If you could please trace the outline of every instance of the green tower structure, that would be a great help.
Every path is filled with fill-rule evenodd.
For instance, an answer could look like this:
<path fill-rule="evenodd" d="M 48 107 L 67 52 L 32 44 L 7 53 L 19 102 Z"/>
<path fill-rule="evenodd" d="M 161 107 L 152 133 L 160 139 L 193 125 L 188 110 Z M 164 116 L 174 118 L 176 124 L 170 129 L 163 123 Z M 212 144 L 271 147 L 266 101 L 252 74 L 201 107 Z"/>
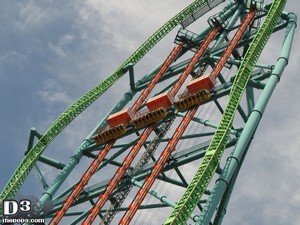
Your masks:
<path fill-rule="evenodd" d="M 0 202 L 14 197 L 33 168 L 37 174 L 45 191 L 40 198 L 36 211 L 47 219 L 47 223 L 52 224 L 129 224 L 140 219 L 134 216 L 138 210 L 153 213 L 153 209 L 165 208 L 163 221 L 165 225 L 200 224 L 221 224 L 239 171 L 268 102 L 287 65 L 297 24 L 297 15 L 283 11 L 287 0 L 275 0 L 268 4 L 263 1 L 245 0 L 226 1 L 220 0 L 196 0 L 172 18 L 139 47 L 116 71 L 81 97 L 60 115 L 44 134 L 39 134 L 35 129 L 31 130 L 28 148 L 25 156 L 0 195 Z M 66 163 L 45 156 L 44 151 L 63 129 L 69 125 L 76 117 L 110 88 L 114 88 L 114 83 L 123 76 L 128 74 L 130 88 L 113 108 L 94 128 Z M 140 78 L 135 73 L 134 68 L 149 51 L 174 28 L 179 28 L 174 42 L 169 46 L 175 46 L 166 59 L 162 59 L 162 64 Z M 285 32 L 278 60 L 269 65 L 259 61 L 269 39 L 275 32 Z M 93 160 L 87 170 L 82 172 L 82 178 L 65 190 L 61 190 L 67 177 L 71 174 L 76 166 L 84 161 L 85 156 Z M 61 171 L 52 183 L 48 184 L 42 170 L 35 164 L 39 161 Z M 87 183 L 96 173 L 98 177 L 109 173 L 110 179 L 102 179 L 91 185 Z M 47 201 L 52 201 L 55 207 L 44 215 L 42 209 Z M 197 26 L 203 15 L 209 15 L 206 28 Z M 146 195 L 154 201 L 142 204 Z M 188 29 L 191 24 L 198 29 L 196 33 Z M 218 13 L 210 14 L 216 8 L 221 9 Z M 162 190 L 167 185 L 173 192 Z M 126 121 L 120 115 L 128 116 Z"/>

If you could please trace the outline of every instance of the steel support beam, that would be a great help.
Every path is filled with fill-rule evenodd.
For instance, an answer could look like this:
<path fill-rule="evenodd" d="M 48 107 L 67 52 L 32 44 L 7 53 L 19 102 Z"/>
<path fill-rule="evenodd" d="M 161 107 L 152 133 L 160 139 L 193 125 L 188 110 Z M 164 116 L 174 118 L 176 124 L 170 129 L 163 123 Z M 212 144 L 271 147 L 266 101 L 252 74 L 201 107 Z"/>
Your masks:
<path fill-rule="evenodd" d="M 207 204 L 201 214 L 200 219 L 197 223 L 199 225 L 208 225 L 219 203 L 227 188 L 230 181 L 241 165 L 241 161 L 244 154 L 250 141 L 256 130 L 258 126 L 267 104 L 276 86 L 279 81 L 284 69 L 287 65 L 293 41 L 296 26 L 297 18 L 296 14 L 289 14 L 290 19 L 287 27 L 288 31 L 285 37 L 280 56 L 277 61 L 268 81 L 255 106 L 249 117 L 249 118 L 243 130 L 235 148 L 231 156 L 228 157 L 226 165 L 222 174 L 216 182 L 216 184 L 211 196 L 209 198 Z M 217 224 L 220 224 L 225 213 L 220 213 Z"/>

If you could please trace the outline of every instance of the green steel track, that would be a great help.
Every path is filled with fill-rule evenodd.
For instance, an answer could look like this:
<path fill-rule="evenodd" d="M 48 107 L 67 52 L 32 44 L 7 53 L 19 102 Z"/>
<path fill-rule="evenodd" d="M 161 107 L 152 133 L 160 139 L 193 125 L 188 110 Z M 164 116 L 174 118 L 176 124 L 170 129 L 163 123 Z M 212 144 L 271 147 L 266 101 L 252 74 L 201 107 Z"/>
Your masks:
<path fill-rule="evenodd" d="M 217 130 L 209 146 L 201 164 L 196 173 L 192 181 L 187 188 L 184 194 L 173 210 L 168 219 L 166 220 L 165 225 L 183 225 L 189 218 L 215 173 L 225 148 L 226 142 L 228 138 L 230 129 L 232 125 L 235 113 L 252 72 L 255 65 L 277 22 L 283 10 L 287 0 L 274 0 L 265 20 L 255 36 L 244 58 L 235 78 L 228 100 L 227 105 Z"/>
<path fill-rule="evenodd" d="M 33 166 L 45 149 L 56 136 L 74 119 L 106 91 L 120 78 L 125 74 L 127 64 L 135 64 L 161 40 L 166 35 L 174 28 L 182 22 L 195 11 L 214 0 L 196 0 L 172 18 L 159 29 L 148 39 L 112 74 L 103 81 L 86 93 L 61 114 L 26 155 L 17 168 L 0 195 L 0 205 L 3 200 L 12 198 L 18 191 L 30 172 Z M 0 206 L 0 213 L 3 210 Z"/>

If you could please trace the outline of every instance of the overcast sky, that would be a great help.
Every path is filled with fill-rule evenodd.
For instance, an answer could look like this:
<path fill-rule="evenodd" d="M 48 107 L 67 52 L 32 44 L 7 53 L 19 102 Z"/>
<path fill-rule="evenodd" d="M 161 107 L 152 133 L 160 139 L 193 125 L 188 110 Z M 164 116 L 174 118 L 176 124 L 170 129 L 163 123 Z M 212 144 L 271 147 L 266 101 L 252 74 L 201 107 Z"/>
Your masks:
<path fill-rule="evenodd" d="M 192 1 L 175 0 L 155 1 L 151 0 L 143 1 L 133 0 L 125 1 L 117 0 L 103 1 L 99 0 L 75 1 L 33 1 L 28 0 L 20 1 L 0 0 L 0 125 L 0 189 L 1 191 L 24 155 L 31 126 L 36 128 L 42 134 L 56 118 L 73 102 L 92 87 L 111 73 L 148 37 L 165 22 Z M 299 91 L 300 79 L 298 74 L 300 58 L 300 40 L 299 31 L 296 31 L 290 62 L 268 106 L 239 176 L 229 206 L 228 211 L 223 224 L 256 224 L 293 225 L 300 224 L 300 167 L 298 163 L 300 159 L 299 149 L 300 141 L 300 118 Z M 123 95 L 119 90 L 129 89 L 128 78 L 124 78 L 115 87 L 107 93 L 94 105 L 85 112 L 69 126 L 47 150 L 45 154 L 65 162 L 97 123 L 117 101 Z M 145 72 L 160 63 L 172 46 L 175 31 L 154 49 L 155 52 L 142 61 L 137 71 Z M 22 193 L 43 193 L 35 176 L 31 175 L 22 188 Z M 267 57 L 280 46 L 281 40 L 273 38 L 269 52 L 264 54 L 263 63 L 276 63 Z M 286 9 L 300 15 L 300 5 L 295 1 L 289 0 Z M 50 182 L 57 174 L 42 166 Z M 87 167 L 87 162 L 85 166 L 79 165 L 78 171 Z M 81 177 L 79 172 L 75 177 Z"/>

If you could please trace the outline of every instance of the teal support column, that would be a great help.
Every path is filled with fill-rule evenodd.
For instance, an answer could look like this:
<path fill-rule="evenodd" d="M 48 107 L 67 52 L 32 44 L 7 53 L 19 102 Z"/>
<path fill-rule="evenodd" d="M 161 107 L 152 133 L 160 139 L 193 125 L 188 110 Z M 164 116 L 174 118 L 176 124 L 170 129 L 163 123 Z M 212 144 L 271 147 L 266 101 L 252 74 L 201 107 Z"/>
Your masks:
<path fill-rule="evenodd" d="M 241 62 L 241 60 L 240 60 L 229 58 L 227 61 L 227 63 L 237 66 L 237 67 L 240 66 Z M 272 69 L 272 65 L 262 64 L 263 63 L 258 63 L 253 67 L 257 68 L 268 69 Z M 216 60 L 216 61 L 220 59 L 222 57 L 218 56 L 211 56 L 211 59 Z"/>
<path fill-rule="evenodd" d="M 43 136 L 38 132 L 37 132 L 36 128 L 31 128 L 29 138 L 27 149 L 24 154 L 28 154 L 28 153 L 32 147 L 34 143 L 34 139 L 37 138 L 39 139 Z M 42 183 L 43 189 L 47 189 L 49 187 L 47 183 L 45 178 L 44 177 L 37 164 L 35 164 L 33 168 L 35 171 L 41 183 Z"/>
<path fill-rule="evenodd" d="M 253 87 L 249 86 L 247 86 L 246 89 L 246 96 L 247 102 L 248 116 L 252 111 L 253 109 L 255 104 L 254 99 L 254 92 Z"/>
<path fill-rule="evenodd" d="M 214 220 L 213 225 L 220 224 L 221 224 L 222 220 L 226 213 L 226 208 L 228 204 L 233 189 L 240 169 L 244 159 L 246 155 L 252 140 L 253 140 L 253 136 L 252 136 L 250 141 L 244 152 L 243 157 L 242 155 L 241 160 L 239 166 L 233 175 L 223 196 L 222 195 L 222 199 L 218 207 L 218 209 Z"/>
<path fill-rule="evenodd" d="M 127 65 L 126 68 L 123 69 L 128 70 L 129 74 L 129 78 L 130 88 L 132 91 L 136 91 L 135 81 L 134 76 L 134 64 L 131 63 Z"/>
<path fill-rule="evenodd" d="M 43 190 L 44 189 L 46 190 L 49 186 L 47 183 L 46 179 L 45 178 L 39 168 L 37 164 L 35 164 L 34 167 L 34 169 L 37 175 L 43 186 Z"/>
<path fill-rule="evenodd" d="M 208 201 L 200 215 L 200 220 L 196 224 L 200 225 L 205 225 L 209 224 L 214 213 L 222 197 L 227 189 L 230 182 L 232 178 L 236 173 L 241 165 L 242 156 L 243 157 L 248 145 L 258 126 L 267 104 L 288 62 L 294 36 L 296 26 L 297 16 L 293 13 L 289 14 L 289 19 L 286 36 L 281 50 L 281 54 L 275 66 L 265 87 L 258 100 L 256 105 L 251 113 L 247 122 L 243 130 L 235 148 L 231 156 L 228 157 L 226 165 L 222 174 L 217 181 L 214 189 L 208 200 Z M 220 224 L 224 215 L 224 213 L 220 213 L 219 215 L 221 218 L 217 218 L 218 224 Z"/>
<path fill-rule="evenodd" d="M 161 201 L 161 202 L 166 204 L 174 208 L 176 205 L 176 203 L 175 203 L 170 200 L 164 195 L 162 195 L 157 192 L 153 190 L 150 190 L 149 193 L 150 194 Z M 143 184 L 138 181 L 134 179 L 131 180 L 131 181 L 133 185 L 138 187 L 141 188 Z"/>
<path fill-rule="evenodd" d="M 251 80 L 248 82 L 248 86 L 246 90 L 247 97 L 248 109 L 248 114 L 251 113 L 251 112 L 253 108 L 255 103 L 254 100 L 254 94 L 253 96 L 253 100 L 251 99 L 252 93 L 251 95 L 251 91 L 249 92 L 248 88 L 251 89 L 251 88 L 253 89 L 254 88 L 259 89 L 261 90 L 265 88 L 265 83 L 264 83 L 260 81 Z M 248 95 L 251 98 L 249 99 L 248 100 Z"/>
<path fill-rule="evenodd" d="M 51 166 L 57 169 L 58 169 L 62 170 L 66 165 L 62 162 L 58 161 L 46 156 L 42 155 L 41 155 L 39 159 L 38 159 L 39 161 Z"/>
<path fill-rule="evenodd" d="M 79 224 L 79 222 L 85 218 L 88 214 L 92 207 L 90 208 L 84 212 L 78 217 L 71 222 L 70 225 L 75 225 Z"/>
<path fill-rule="evenodd" d="M 208 120 L 204 120 L 199 118 L 194 117 L 193 116 L 192 121 L 197 122 L 204 125 L 205 126 L 211 127 L 217 129 L 217 124 L 212 121 Z M 235 136 L 239 135 L 239 131 L 234 129 L 230 129 L 230 134 L 235 135 Z M 176 115 L 182 117 L 185 115 L 181 113 L 177 113 Z"/>

